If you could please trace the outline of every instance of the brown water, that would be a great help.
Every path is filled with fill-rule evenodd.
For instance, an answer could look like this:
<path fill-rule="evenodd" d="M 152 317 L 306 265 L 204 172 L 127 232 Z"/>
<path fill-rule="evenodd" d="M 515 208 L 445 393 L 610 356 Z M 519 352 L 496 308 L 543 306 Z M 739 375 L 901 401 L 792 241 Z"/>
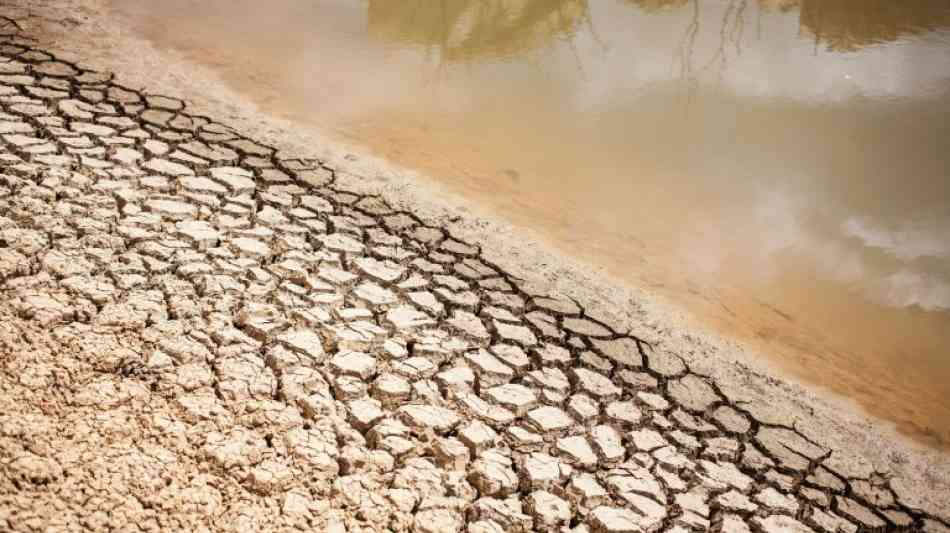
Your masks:
<path fill-rule="evenodd" d="M 950 3 L 945 0 L 296 0 L 113 0 L 127 27 L 218 71 L 224 80 L 269 112 L 327 130 L 428 175 L 633 284 L 647 286 L 723 332 L 751 343 L 800 376 L 851 398 L 917 439 L 950 446 Z"/>

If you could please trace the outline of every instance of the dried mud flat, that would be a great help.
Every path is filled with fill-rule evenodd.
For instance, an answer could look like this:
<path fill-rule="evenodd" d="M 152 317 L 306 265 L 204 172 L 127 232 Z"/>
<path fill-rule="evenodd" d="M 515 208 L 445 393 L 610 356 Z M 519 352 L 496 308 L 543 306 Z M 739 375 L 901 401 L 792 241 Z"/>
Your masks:
<path fill-rule="evenodd" d="M 472 243 L 454 237 L 443 227 L 374 195 L 349 191 L 333 166 L 317 160 L 290 157 L 210 118 L 189 113 L 183 101 L 125 87 L 111 75 L 58 59 L 21 31 L 16 19 L 2 19 L 0 52 L 0 415 L 0 531 L 142 530 L 227 531 L 730 531 L 950 531 L 947 509 L 927 494 L 944 486 L 902 483 L 876 468 L 863 467 L 791 422 L 729 397 L 722 382 L 694 372 L 678 354 L 594 316 L 574 299 L 538 292 Z"/>

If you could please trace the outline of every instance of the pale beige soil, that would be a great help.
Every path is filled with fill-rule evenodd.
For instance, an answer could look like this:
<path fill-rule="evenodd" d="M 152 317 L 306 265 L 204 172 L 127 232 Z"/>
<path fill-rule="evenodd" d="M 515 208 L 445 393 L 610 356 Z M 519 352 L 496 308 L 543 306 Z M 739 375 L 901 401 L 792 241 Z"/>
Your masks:
<path fill-rule="evenodd" d="M 475 212 L 464 203 L 364 155 L 354 157 L 311 132 L 294 131 L 252 109 L 205 74 L 114 30 L 93 0 L 0 3 L 0 13 L 18 22 L 2 27 L 11 45 L 0 48 L 0 298 L 0 531 L 117 530 L 342 531 L 372 530 L 791 531 L 950 530 L 950 462 L 944 453 L 915 446 L 849 406 L 786 380 L 741 349 L 698 331 L 653 299 L 546 250 L 526 234 Z M 78 68 L 116 72 L 114 79 Z"/>

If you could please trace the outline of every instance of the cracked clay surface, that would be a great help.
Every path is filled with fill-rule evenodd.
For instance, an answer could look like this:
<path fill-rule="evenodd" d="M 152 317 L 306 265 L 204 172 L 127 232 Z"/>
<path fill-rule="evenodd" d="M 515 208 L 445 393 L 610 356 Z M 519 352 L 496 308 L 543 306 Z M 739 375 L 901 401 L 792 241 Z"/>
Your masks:
<path fill-rule="evenodd" d="M 849 478 L 831 464 L 832 449 L 775 420 L 762 421 L 674 355 L 591 316 L 575 301 L 533 293 L 479 250 L 409 212 L 397 211 L 380 197 L 349 192 L 336 183 L 335 170 L 316 160 L 280 158 L 274 150 L 206 117 L 189 114 L 183 101 L 124 87 L 110 76 L 59 60 L 22 37 L 15 21 L 6 19 L 0 30 L 0 335 L 0 531 L 389 531 L 762 532 L 950 531 L 945 519 L 903 503 L 884 472 Z"/>

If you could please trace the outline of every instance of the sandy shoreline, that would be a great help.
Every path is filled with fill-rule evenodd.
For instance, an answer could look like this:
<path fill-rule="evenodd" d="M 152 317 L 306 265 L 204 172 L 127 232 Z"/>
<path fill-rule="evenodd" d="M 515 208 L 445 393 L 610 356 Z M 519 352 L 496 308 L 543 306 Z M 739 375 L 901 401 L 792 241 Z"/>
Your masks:
<path fill-rule="evenodd" d="M 950 522 L 950 458 L 944 452 L 928 449 L 907 440 L 885 424 L 867 418 L 852 405 L 784 378 L 761 357 L 693 328 L 685 318 L 655 300 L 647 293 L 623 287 L 603 274 L 551 251 L 528 232 L 517 230 L 407 173 L 322 137 L 316 132 L 295 130 L 290 124 L 262 115 L 206 72 L 167 56 L 111 25 L 96 1 L 8 2 L 0 10 L 20 21 L 26 33 L 37 36 L 36 46 L 89 68 L 116 73 L 116 80 L 124 85 L 187 100 L 191 113 L 213 117 L 248 136 L 277 147 L 292 157 L 318 158 L 336 170 L 336 186 L 366 194 L 380 194 L 396 207 L 411 212 L 434 225 L 440 225 L 467 242 L 480 244 L 483 254 L 533 292 L 575 298 L 590 316 L 653 343 L 658 354 L 680 355 L 694 373 L 712 377 L 721 392 L 760 421 L 791 426 L 805 436 L 833 451 L 824 463 L 850 479 L 874 479 L 876 473 L 886 472 L 902 504 Z"/>

